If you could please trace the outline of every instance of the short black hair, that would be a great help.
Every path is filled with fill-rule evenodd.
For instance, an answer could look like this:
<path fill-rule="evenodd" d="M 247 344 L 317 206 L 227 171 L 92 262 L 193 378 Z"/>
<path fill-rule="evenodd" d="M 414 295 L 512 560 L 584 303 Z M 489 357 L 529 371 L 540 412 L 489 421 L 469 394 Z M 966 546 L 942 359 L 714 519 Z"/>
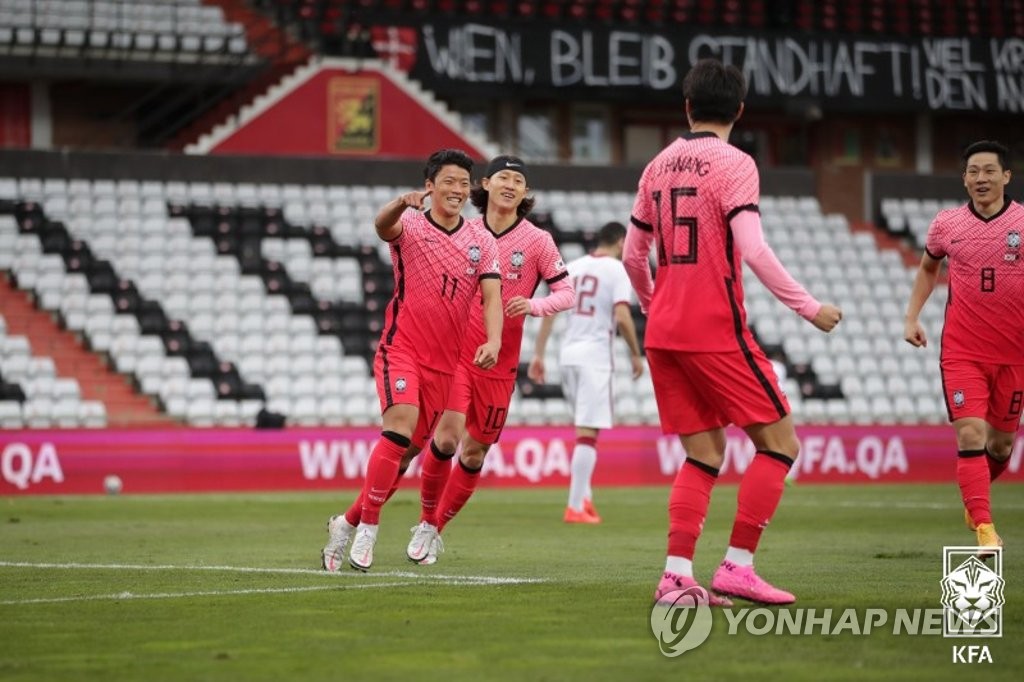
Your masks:
<path fill-rule="evenodd" d="M 689 71 L 683 80 L 683 92 L 685 99 L 690 101 L 690 115 L 694 121 L 712 122 L 728 124 L 736 120 L 747 90 L 745 79 L 739 69 L 731 65 L 726 65 L 717 59 L 700 59 Z"/>
<path fill-rule="evenodd" d="M 457 149 L 441 149 L 432 154 L 427 161 L 424 171 L 424 176 L 425 180 L 434 181 L 443 166 L 450 165 L 454 165 L 462 168 L 471 174 L 473 166 L 473 160 L 464 151 Z"/>
<path fill-rule="evenodd" d="M 1010 153 L 1008 148 L 999 142 L 990 140 L 982 140 L 973 143 L 966 148 L 962 156 L 962 172 L 966 172 L 966 169 L 969 158 L 975 154 L 989 152 L 996 154 L 1002 170 L 1009 170 L 1010 166 Z"/>
<path fill-rule="evenodd" d="M 626 227 L 621 223 L 612 221 L 607 223 L 600 228 L 597 234 L 597 243 L 601 246 L 613 246 L 626 236 Z"/>
<path fill-rule="evenodd" d="M 487 206 L 489 199 L 489 192 L 483 189 L 482 184 L 478 182 L 470 191 L 470 201 L 482 214 L 486 215 Z M 532 211 L 536 202 L 535 198 L 531 196 L 525 196 L 517 207 L 517 216 L 520 218 L 524 217 Z"/>

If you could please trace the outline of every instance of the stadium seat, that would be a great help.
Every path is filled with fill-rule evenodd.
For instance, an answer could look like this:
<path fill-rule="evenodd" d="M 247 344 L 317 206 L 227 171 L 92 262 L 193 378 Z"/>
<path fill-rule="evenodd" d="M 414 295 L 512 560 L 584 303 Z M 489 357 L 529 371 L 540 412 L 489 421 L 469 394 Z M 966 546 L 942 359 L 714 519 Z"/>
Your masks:
<path fill-rule="evenodd" d="M 0 428 L 10 430 L 23 428 L 24 422 L 22 415 L 22 403 L 18 401 L 8 400 L 0 400 Z"/>

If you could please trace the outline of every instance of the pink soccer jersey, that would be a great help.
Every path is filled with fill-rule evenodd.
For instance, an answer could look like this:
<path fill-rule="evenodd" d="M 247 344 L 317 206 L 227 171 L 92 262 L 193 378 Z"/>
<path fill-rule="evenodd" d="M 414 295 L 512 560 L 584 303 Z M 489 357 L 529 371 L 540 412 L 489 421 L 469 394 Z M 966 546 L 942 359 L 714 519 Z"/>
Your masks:
<path fill-rule="evenodd" d="M 631 219 L 633 227 L 654 233 L 657 261 L 657 271 L 645 335 L 645 347 L 698 352 L 730 351 L 749 346 L 754 341 L 746 325 L 740 256 L 735 247 L 730 220 L 742 211 L 758 211 L 759 175 L 752 158 L 709 132 L 685 134 L 658 154 L 646 167 L 641 177 Z"/>
<path fill-rule="evenodd" d="M 524 218 L 499 235 L 494 235 L 497 243 L 499 268 L 502 274 L 502 297 L 503 307 L 512 297 L 521 296 L 529 299 L 533 296 L 542 281 L 552 284 L 565 278 L 568 274 L 561 256 L 550 234 L 534 225 Z M 518 367 L 525 316 L 504 317 L 501 350 L 496 365 L 489 370 L 482 370 L 471 363 L 477 347 L 487 341 L 481 313 L 482 297 L 477 294 L 462 351 L 462 360 L 470 363 L 473 372 L 493 377 L 515 377 Z M 468 221 L 479 225 L 492 235 L 483 217 Z"/>
<path fill-rule="evenodd" d="M 941 354 L 944 359 L 964 359 L 990 363 L 1024 365 L 1024 251 L 1020 246 L 1024 229 L 1024 207 L 1008 198 L 1002 211 L 987 219 L 978 214 L 971 204 L 939 212 L 929 229 L 925 247 L 929 255 L 937 259 L 949 256 L 949 293 L 943 329 Z"/>
<path fill-rule="evenodd" d="M 401 216 L 402 234 L 390 243 L 395 283 L 394 294 L 386 309 L 380 345 L 386 348 L 399 348 L 410 354 L 425 366 L 446 373 L 454 373 L 467 321 L 477 313 L 471 313 L 471 303 L 478 298 L 479 281 L 485 278 L 499 278 L 496 243 L 492 234 L 477 222 L 461 219 L 458 227 L 450 232 L 433 222 L 426 212 L 406 210 Z"/>

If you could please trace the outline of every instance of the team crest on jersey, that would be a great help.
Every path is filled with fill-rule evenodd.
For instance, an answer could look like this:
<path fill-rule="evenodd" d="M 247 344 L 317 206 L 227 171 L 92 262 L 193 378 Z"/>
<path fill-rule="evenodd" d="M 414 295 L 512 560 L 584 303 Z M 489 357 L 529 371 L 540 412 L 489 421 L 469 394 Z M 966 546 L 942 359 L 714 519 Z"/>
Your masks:
<path fill-rule="evenodd" d="M 1011 249 L 1019 249 L 1021 245 L 1021 234 L 1017 231 L 1012 231 L 1007 234 L 1006 243 L 1007 241 L 1007 247 Z"/>
<path fill-rule="evenodd" d="M 525 261 L 525 257 L 523 251 L 515 251 L 511 254 L 510 261 L 512 267 L 517 268 L 521 268 Z"/>
<path fill-rule="evenodd" d="M 565 265 L 564 261 L 561 258 L 556 261 L 555 265 L 555 269 L 560 271 L 561 270 L 565 269 Z"/>
<path fill-rule="evenodd" d="M 480 262 L 481 258 L 481 248 L 477 245 L 471 245 L 468 249 L 468 257 L 471 262 L 475 264 Z"/>
<path fill-rule="evenodd" d="M 394 384 L 396 392 L 401 393 L 405 392 L 407 385 L 407 381 L 404 377 L 400 377 L 395 380 L 395 384 Z"/>
<path fill-rule="evenodd" d="M 963 407 L 965 403 L 965 396 L 963 390 L 954 390 L 952 396 L 953 394 L 953 402 L 955 407 Z"/>

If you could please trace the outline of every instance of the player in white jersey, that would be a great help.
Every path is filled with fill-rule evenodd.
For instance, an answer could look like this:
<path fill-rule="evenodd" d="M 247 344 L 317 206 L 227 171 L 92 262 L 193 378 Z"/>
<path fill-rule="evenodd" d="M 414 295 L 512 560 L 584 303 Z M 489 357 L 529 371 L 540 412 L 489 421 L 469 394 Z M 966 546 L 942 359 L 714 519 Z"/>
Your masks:
<path fill-rule="evenodd" d="M 569 498 L 564 517 L 566 523 L 598 523 L 602 520 L 594 507 L 591 480 L 597 459 L 596 442 L 600 431 L 613 425 L 613 398 L 612 391 L 613 361 L 612 344 L 617 328 L 629 347 L 634 380 L 642 376 L 644 365 L 630 309 L 632 288 L 621 259 L 626 230 L 620 223 L 611 222 L 602 227 L 598 234 L 598 244 L 593 253 L 577 259 L 566 266 L 576 291 L 576 305 L 570 311 L 560 350 L 560 369 L 563 391 L 573 408 L 576 438 L 572 459 Z M 545 383 L 544 361 L 546 346 L 553 324 L 554 316 L 544 318 L 536 340 L 534 354 L 528 369 L 528 378 L 539 383 Z"/>

